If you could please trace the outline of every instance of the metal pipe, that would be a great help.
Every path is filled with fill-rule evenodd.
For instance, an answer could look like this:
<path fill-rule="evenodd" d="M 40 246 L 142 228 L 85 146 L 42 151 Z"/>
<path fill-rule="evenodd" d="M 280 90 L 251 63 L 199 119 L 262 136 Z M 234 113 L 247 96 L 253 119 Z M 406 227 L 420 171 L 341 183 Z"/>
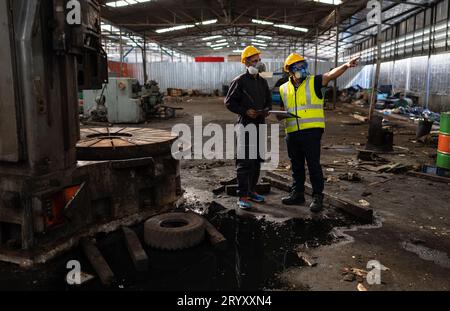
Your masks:
<path fill-rule="evenodd" d="M 146 42 L 147 44 L 146 38 L 146 34 L 144 31 L 144 35 L 143 38 L 144 40 L 143 45 L 142 54 L 143 70 L 144 82 L 145 84 L 148 80 L 147 67 L 147 53 Z"/>
<path fill-rule="evenodd" d="M 369 113 L 369 120 L 371 120 L 374 113 L 375 106 L 377 99 L 377 92 L 378 88 L 379 80 L 381 65 L 381 59 L 382 55 L 381 51 L 382 47 L 382 21 L 381 23 L 377 25 L 378 34 L 377 35 L 377 58 L 375 75 L 373 83 L 371 99 Z M 382 8 L 383 2 L 384 1 L 380 0 L 380 4 Z"/>
<path fill-rule="evenodd" d="M 338 62 L 339 44 L 339 7 L 337 7 L 335 11 L 335 15 L 336 33 L 336 41 L 335 60 L 335 68 L 339 67 L 338 66 Z M 334 110 L 336 108 L 337 100 L 337 87 L 338 89 L 337 83 L 337 79 L 334 79 L 333 99 L 333 105 L 332 109 Z"/>
<path fill-rule="evenodd" d="M 434 44 L 434 36 L 436 21 L 436 6 L 433 6 L 432 10 L 431 11 L 431 19 L 429 35 L 429 46 L 428 50 L 427 67 L 427 73 L 426 90 L 425 105 L 425 109 L 429 109 L 430 91 L 431 75 L 431 71 L 430 62 L 432 51 L 432 44 L 433 46 Z M 432 38 L 433 40 L 433 44 L 432 43 Z"/>
<path fill-rule="evenodd" d="M 318 74 L 317 70 L 318 62 L 318 42 L 319 34 L 319 30 L 320 29 L 316 28 L 316 34 L 315 51 L 315 64 L 314 75 L 316 75 Z"/>
<path fill-rule="evenodd" d="M 119 77 L 122 77 L 123 71 L 123 61 L 124 57 L 123 52 L 122 33 L 121 27 L 119 30 L 119 46 L 120 52 L 119 50 L 120 56 L 120 70 Z"/>

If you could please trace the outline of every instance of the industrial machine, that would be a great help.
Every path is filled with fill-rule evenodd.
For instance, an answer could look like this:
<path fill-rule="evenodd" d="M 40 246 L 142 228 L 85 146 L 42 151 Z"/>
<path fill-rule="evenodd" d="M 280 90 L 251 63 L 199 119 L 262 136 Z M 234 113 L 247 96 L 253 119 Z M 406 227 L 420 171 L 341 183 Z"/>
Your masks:
<path fill-rule="evenodd" d="M 107 84 L 105 84 L 101 90 L 87 90 L 83 91 L 84 104 L 83 105 L 83 114 L 85 119 L 98 122 L 121 123 L 140 123 L 152 118 L 170 118 L 175 116 L 175 108 L 169 107 L 164 105 L 163 96 L 156 81 L 150 81 L 142 86 L 137 79 L 131 78 L 122 78 L 110 77 Z"/>
<path fill-rule="evenodd" d="M 111 231 L 122 225 L 139 221 L 159 212 L 177 200 L 180 193 L 179 162 L 172 157 L 170 149 L 176 138 L 171 132 L 147 129 L 107 128 L 82 129 L 80 136 L 77 93 L 79 89 L 102 89 L 107 77 L 106 56 L 101 46 L 100 29 L 100 6 L 97 0 L 55 0 L 51 1 L 29 0 L 0 0 L 0 95 L 0 260 L 27 266 L 44 262 L 76 244 L 80 237 L 102 231 Z"/>

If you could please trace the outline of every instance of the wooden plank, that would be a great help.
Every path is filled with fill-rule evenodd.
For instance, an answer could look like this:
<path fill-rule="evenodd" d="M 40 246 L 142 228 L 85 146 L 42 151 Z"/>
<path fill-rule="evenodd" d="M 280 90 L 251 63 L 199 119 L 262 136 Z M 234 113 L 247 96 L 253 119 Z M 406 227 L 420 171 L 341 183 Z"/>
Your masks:
<path fill-rule="evenodd" d="M 98 275 L 103 285 L 108 286 L 112 283 L 114 279 L 114 275 L 108 264 L 94 243 L 90 239 L 86 238 L 82 238 L 80 241 L 84 253 L 92 266 Z"/>
<path fill-rule="evenodd" d="M 421 178 L 437 182 L 440 182 L 450 184 L 450 178 L 436 175 L 429 174 L 421 172 L 410 171 L 406 174 L 415 177 Z"/>
<path fill-rule="evenodd" d="M 357 203 L 344 198 L 340 198 L 328 192 L 324 191 L 324 203 L 326 203 L 353 216 L 358 219 L 365 222 L 370 223 L 373 221 L 373 210 L 370 208 L 362 206 Z M 288 177 L 272 172 L 266 172 L 267 177 L 263 177 L 263 181 L 268 182 L 273 186 L 279 189 L 289 192 L 291 191 L 291 184 L 287 182 Z M 305 183 L 305 193 L 309 195 L 313 195 L 313 190 L 311 185 L 309 183 Z"/>
<path fill-rule="evenodd" d="M 205 219 L 206 228 L 206 232 L 208 236 L 210 242 L 215 248 L 223 250 L 226 248 L 226 239 L 211 223 L 206 220 Z"/>
<path fill-rule="evenodd" d="M 121 227 L 124 234 L 126 245 L 135 267 L 138 272 L 143 272 L 148 270 L 148 261 L 149 263 L 148 257 L 136 233 L 132 230 L 126 227 Z"/>
<path fill-rule="evenodd" d="M 357 114 L 352 114 L 352 117 L 355 119 L 364 123 L 367 123 L 368 122 L 368 118 Z"/>
<path fill-rule="evenodd" d="M 317 262 L 308 254 L 304 252 L 299 252 L 301 251 L 297 252 L 298 257 L 308 266 L 310 267 L 314 267 L 317 266 Z"/>

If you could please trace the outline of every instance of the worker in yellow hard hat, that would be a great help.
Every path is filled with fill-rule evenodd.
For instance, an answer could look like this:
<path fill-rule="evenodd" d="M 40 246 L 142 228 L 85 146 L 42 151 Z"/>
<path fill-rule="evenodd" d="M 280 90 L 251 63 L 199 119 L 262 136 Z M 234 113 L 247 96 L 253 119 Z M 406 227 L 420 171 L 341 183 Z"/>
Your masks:
<path fill-rule="evenodd" d="M 308 64 L 303 56 L 293 53 L 286 58 L 284 65 L 284 70 L 289 73 L 289 81 L 280 87 L 280 93 L 285 110 L 296 116 L 285 120 L 286 139 L 289 157 L 291 161 L 292 172 L 294 181 L 290 195 L 282 199 L 282 203 L 286 205 L 296 205 L 305 203 L 304 191 L 305 187 L 305 161 L 307 162 L 310 179 L 313 189 L 313 200 L 309 207 L 312 212 L 320 212 L 323 207 L 324 178 L 320 162 L 321 140 L 325 128 L 324 99 L 324 91 L 329 82 L 345 73 L 349 68 L 357 66 L 358 57 L 353 59 L 341 66 L 321 75 L 313 76 L 309 73 Z"/>
<path fill-rule="evenodd" d="M 258 49 L 252 46 L 248 46 L 243 51 L 241 57 L 242 62 L 246 67 L 246 72 L 235 78 L 232 82 L 228 93 L 225 99 L 225 104 L 228 109 L 239 116 L 237 130 L 238 142 L 241 137 L 243 144 L 238 143 L 238 147 L 243 146 L 242 158 L 239 155 L 239 149 L 236 161 L 236 165 L 238 189 L 238 206 L 243 209 L 250 209 L 252 206 L 252 202 L 261 203 L 265 201 L 264 197 L 256 193 L 255 189 L 259 179 L 262 159 L 260 155 L 259 140 L 259 126 L 264 123 L 272 104 L 271 92 L 267 81 L 259 75 L 260 69 L 258 68 L 263 68 L 260 57 L 261 53 Z M 246 134 L 244 127 L 252 126 L 256 125 L 256 138 Z M 256 152 L 250 152 L 251 149 Z M 252 156 L 256 153 L 256 157 Z"/>

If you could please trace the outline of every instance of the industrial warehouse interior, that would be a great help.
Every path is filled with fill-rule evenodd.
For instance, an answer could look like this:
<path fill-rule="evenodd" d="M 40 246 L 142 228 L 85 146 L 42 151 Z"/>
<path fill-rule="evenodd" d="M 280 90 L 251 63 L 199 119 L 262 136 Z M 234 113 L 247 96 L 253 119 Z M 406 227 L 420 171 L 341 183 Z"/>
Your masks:
<path fill-rule="evenodd" d="M 277 292 L 346 291 L 450 291 L 450 0 L 257 0 L 251 1 L 221 0 L 0 0 L 0 257 L 0 291 L 135 291 L 178 292 L 172 306 L 250 305 L 263 307 L 274 306 Z M 197 298 L 190 292 L 256 292 L 251 298 L 234 296 L 216 301 Z"/>

